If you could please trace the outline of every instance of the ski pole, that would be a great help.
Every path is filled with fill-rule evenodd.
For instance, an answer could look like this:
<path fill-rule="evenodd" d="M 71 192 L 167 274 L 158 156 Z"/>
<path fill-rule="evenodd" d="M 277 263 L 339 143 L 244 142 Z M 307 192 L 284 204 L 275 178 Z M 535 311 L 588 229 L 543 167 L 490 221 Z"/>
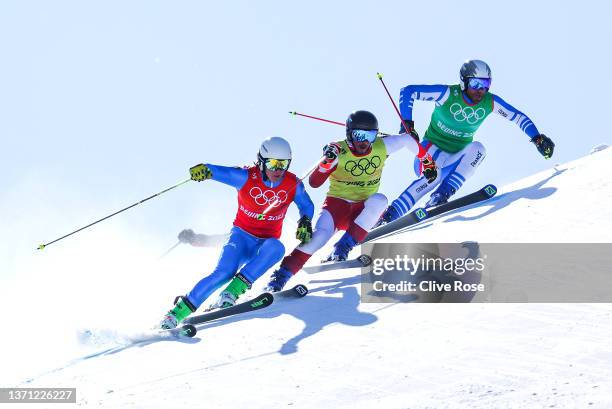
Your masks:
<path fill-rule="evenodd" d="M 326 156 L 322 156 L 322 157 L 318 159 L 316 163 L 301 177 L 298 179 L 298 183 L 295 184 L 295 185 L 288 193 L 292 192 L 297 186 L 300 182 L 301 182 L 307 177 L 317 168 L 319 164 L 325 157 Z M 267 207 L 262 213 L 258 215 L 257 219 L 259 220 L 263 220 L 263 218 L 273 207 L 277 205 L 278 199 L 277 199 Z"/>
<path fill-rule="evenodd" d="M 288 112 L 293 115 L 300 116 L 317 120 L 333 124 L 339 125 L 344 127 L 347 125 L 344 123 L 330 120 L 318 117 L 308 115 L 294 111 L 293 111 Z M 382 132 L 379 132 L 379 135 L 384 136 L 389 136 L 390 134 Z"/>
<path fill-rule="evenodd" d="M 39 245 L 36 249 L 41 250 L 50 245 L 85 229 L 116 215 L 140 204 L 158 196 L 190 181 L 192 179 L 187 179 L 146 198 L 140 201 L 120 210 L 89 224 L 74 231 L 54 240 L 44 244 Z"/>
<path fill-rule="evenodd" d="M 182 243 L 179 241 L 171 247 L 158 258 L 158 260 L 160 260 L 170 253 L 173 250 Z"/>
<path fill-rule="evenodd" d="M 405 130 L 408 131 L 408 127 L 401 115 L 399 110 L 395 102 L 389 92 L 383 79 L 383 75 L 377 72 L 377 76 L 385 90 L 393 106 L 403 125 Z M 410 134 L 417 143 L 419 148 L 419 152 L 417 156 L 420 160 L 426 153 L 423 148 L 420 144 L 418 138 L 408 132 L 406 132 Z"/>
<path fill-rule="evenodd" d="M 330 120 L 305 114 L 294 111 L 290 111 L 289 113 L 295 116 L 300 116 L 317 120 L 342 126 L 345 126 L 345 124 L 340 122 Z"/>

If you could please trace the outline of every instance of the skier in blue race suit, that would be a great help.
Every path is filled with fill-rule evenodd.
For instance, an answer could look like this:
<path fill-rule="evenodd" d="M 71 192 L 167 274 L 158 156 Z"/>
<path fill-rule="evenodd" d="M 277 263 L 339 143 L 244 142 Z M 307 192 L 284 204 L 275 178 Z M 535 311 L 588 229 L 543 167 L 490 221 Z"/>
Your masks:
<path fill-rule="evenodd" d="M 296 236 L 301 242 L 306 243 L 311 239 L 312 233 L 311 221 L 314 211 L 314 206 L 300 179 L 288 170 L 291 160 L 291 150 L 287 141 L 278 137 L 272 137 L 263 142 L 259 151 L 257 164 L 246 168 L 227 167 L 208 164 L 200 164 L 190 169 L 193 180 L 200 181 L 210 179 L 235 187 L 238 192 L 238 209 L 229 238 L 224 246 L 217 265 L 211 273 L 202 279 L 184 296 L 178 297 L 176 304 L 162 319 L 160 327 L 164 329 L 174 328 L 201 305 L 210 295 L 224 284 L 229 282 L 214 306 L 224 308 L 234 305 L 238 297 L 251 287 L 252 283 L 280 260 L 286 251 L 280 239 L 283 222 L 289 205 L 293 202 L 298 206 L 300 214 Z"/>

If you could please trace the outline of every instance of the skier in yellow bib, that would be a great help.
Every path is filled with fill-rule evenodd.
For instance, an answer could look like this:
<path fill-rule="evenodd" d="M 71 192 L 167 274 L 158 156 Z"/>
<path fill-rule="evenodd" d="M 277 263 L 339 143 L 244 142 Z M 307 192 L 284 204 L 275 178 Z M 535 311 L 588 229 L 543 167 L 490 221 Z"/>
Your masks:
<path fill-rule="evenodd" d="M 329 241 L 336 231 L 341 230 L 346 231 L 334 246 L 334 250 L 326 261 L 341 261 L 346 259 L 351 249 L 364 239 L 371 228 L 375 226 L 388 204 L 387 197 L 378 191 L 385 162 L 389 155 L 405 147 L 416 155 L 419 151 L 418 143 L 408 134 L 392 135 L 382 138 L 378 137 L 378 121 L 372 113 L 362 110 L 351 113 L 346 122 L 346 139 L 330 143 L 324 147 L 325 157 L 309 178 L 310 187 L 316 188 L 320 186 L 329 178 L 330 186 L 310 242 L 299 246 L 289 255 L 284 258 L 279 269 L 274 272 L 271 280 L 266 289 L 270 291 L 280 291 L 291 277 L 300 270 L 309 258 Z"/>

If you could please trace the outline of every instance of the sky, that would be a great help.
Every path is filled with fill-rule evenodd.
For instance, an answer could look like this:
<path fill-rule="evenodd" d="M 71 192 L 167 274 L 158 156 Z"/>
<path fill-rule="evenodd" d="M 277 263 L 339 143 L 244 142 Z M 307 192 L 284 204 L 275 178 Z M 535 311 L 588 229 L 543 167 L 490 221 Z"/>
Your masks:
<path fill-rule="evenodd" d="M 611 71 L 609 2 L 517 1 L 507 4 L 496 2 L 314 1 L 300 3 L 232 1 L 220 2 L 188 1 L 7 1 L 0 2 L 0 241 L 0 275 L 14 275 L 21 271 L 28 256 L 45 257 L 61 246 L 65 255 L 93 248 L 103 254 L 118 245 L 161 253 L 175 243 L 178 231 L 190 227 L 203 234 L 228 232 L 236 210 L 235 189 L 212 182 L 191 182 L 38 252 L 34 248 L 188 178 L 188 167 L 203 162 L 232 166 L 252 163 L 263 138 L 280 135 L 290 141 L 294 154 L 291 170 L 299 175 L 312 166 L 326 143 L 344 138 L 342 127 L 288 115 L 293 110 L 342 122 L 353 109 L 368 109 L 377 115 L 382 131 L 396 132 L 399 120 L 375 74 L 381 72 L 396 102 L 400 88 L 409 84 L 457 84 L 461 62 L 472 58 L 486 60 L 493 70 L 492 91 L 529 115 L 541 132 L 557 143 L 554 157 L 546 162 L 516 125 L 492 114 L 475 137 L 487 147 L 487 159 L 460 193 L 466 193 L 488 183 L 501 185 L 587 154 L 593 146 L 611 141 L 606 108 L 612 86 L 607 77 Z M 412 158 L 406 150 L 390 157 L 380 190 L 392 200 L 413 180 Z M 417 101 L 414 116 L 417 130 L 423 135 L 434 105 Z M 326 189 L 309 190 L 318 210 Z M 286 229 L 293 231 L 297 210 L 292 208 Z"/>

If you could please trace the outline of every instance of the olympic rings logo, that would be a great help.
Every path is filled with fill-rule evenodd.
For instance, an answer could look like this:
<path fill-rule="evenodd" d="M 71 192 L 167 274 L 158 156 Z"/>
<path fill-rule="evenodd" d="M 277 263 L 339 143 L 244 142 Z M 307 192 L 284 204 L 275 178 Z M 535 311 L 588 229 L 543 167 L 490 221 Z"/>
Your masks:
<path fill-rule="evenodd" d="M 475 110 L 473 107 L 463 107 L 458 103 L 453 103 L 449 109 L 455 120 L 459 122 L 467 121 L 468 124 L 474 124 L 484 118 L 486 113 L 485 109 L 481 107 Z"/>
<path fill-rule="evenodd" d="M 345 163 L 344 169 L 352 175 L 357 177 L 364 174 L 371 175 L 380 167 L 382 161 L 379 156 L 374 156 L 370 159 L 366 158 L 362 158 L 357 161 L 350 160 Z"/>
<path fill-rule="evenodd" d="M 287 200 L 288 196 L 287 191 L 283 190 L 276 192 L 272 190 L 268 190 L 262 191 L 262 189 L 256 186 L 251 188 L 249 192 L 250 195 L 254 200 L 256 204 L 261 206 L 266 205 L 271 205 L 274 207 L 278 207 Z"/>

